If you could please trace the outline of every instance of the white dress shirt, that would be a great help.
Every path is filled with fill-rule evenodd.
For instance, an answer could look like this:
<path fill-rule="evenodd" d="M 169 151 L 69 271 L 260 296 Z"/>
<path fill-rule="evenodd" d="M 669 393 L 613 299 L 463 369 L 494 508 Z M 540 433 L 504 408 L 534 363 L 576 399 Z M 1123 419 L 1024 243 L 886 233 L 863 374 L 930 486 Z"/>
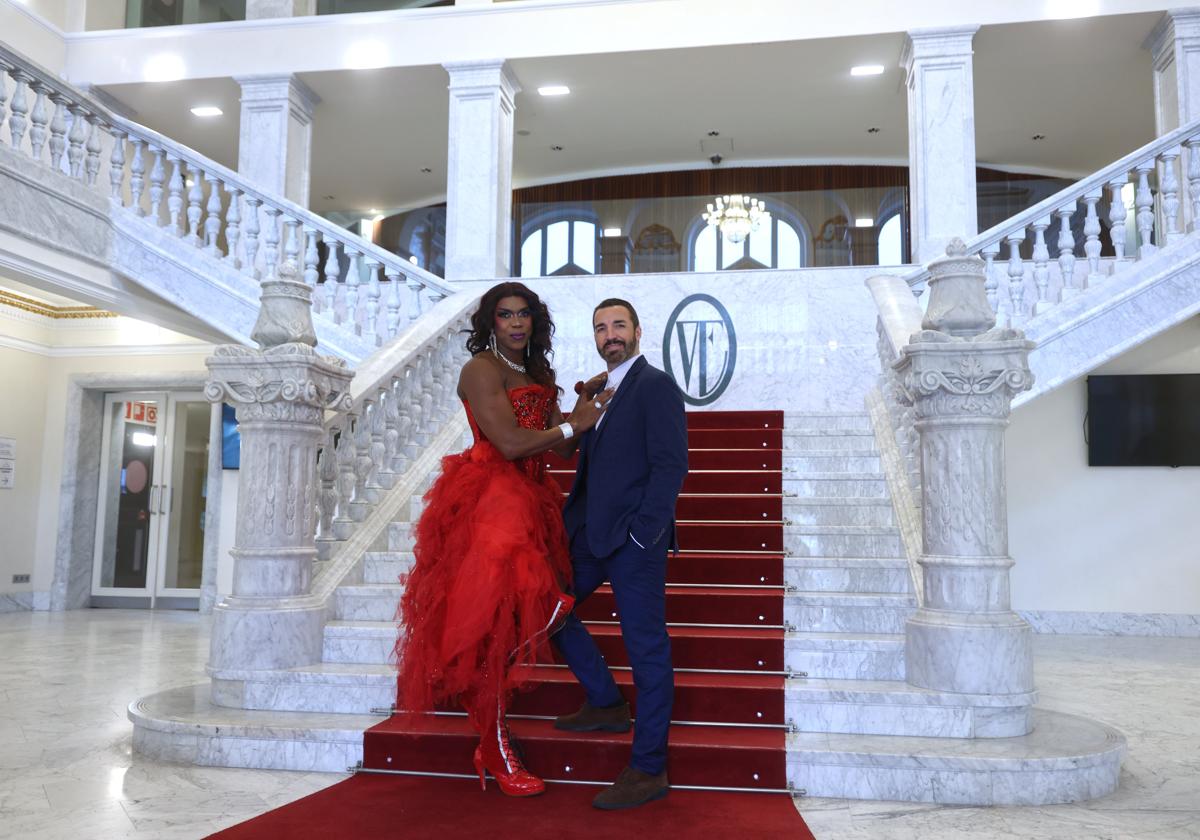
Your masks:
<path fill-rule="evenodd" d="M 625 361 L 609 372 L 604 390 L 610 390 L 614 391 L 612 398 L 615 398 L 615 392 L 619 387 L 626 375 L 637 359 L 641 357 L 641 353 L 637 353 Z M 606 415 L 601 415 L 596 425 L 597 430 L 603 423 Z"/>

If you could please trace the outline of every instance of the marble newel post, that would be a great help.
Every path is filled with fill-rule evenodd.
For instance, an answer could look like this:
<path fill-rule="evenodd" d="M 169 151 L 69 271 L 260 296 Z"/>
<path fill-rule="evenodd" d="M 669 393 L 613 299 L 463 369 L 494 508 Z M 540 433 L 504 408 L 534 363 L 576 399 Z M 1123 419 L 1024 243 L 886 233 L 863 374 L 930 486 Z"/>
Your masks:
<path fill-rule="evenodd" d="M 447 207 L 445 276 L 447 280 L 481 280 L 509 276 L 512 250 L 512 179 L 515 101 L 520 85 L 504 60 L 453 63 L 444 65 L 450 76 L 447 184 Z"/>
<path fill-rule="evenodd" d="M 342 361 L 316 354 L 309 290 L 289 261 L 279 275 L 263 281 L 261 311 L 252 335 L 260 349 L 234 345 L 220 346 L 207 361 L 210 377 L 204 391 L 208 400 L 231 402 L 236 409 L 241 439 L 241 465 L 237 504 L 233 592 L 215 607 L 209 668 L 214 681 L 214 701 L 223 705 L 241 705 L 236 671 L 284 668 L 320 661 L 325 605 L 310 598 L 315 545 L 316 510 L 319 482 L 316 470 L 318 445 L 324 440 L 323 419 L 327 408 L 348 408 L 351 374 Z"/>
<path fill-rule="evenodd" d="M 293 75 L 235 77 L 241 88 L 241 103 L 238 156 L 238 172 L 259 188 L 285 197 L 303 207 L 309 207 L 313 111 L 321 99 L 297 77 Z"/>
<path fill-rule="evenodd" d="M 1018 330 L 995 328 L 995 317 L 985 296 L 983 260 L 967 255 L 961 238 L 953 240 L 944 257 L 931 263 L 930 300 L 921 330 L 904 347 L 896 368 L 916 411 L 921 457 L 924 603 L 906 625 L 907 682 L 934 690 L 986 695 L 1019 695 L 1033 692 L 1031 627 L 1011 609 L 1009 571 L 1013 563 L 1008 554 L 1004 437 L 1013 396 L 1033 385 L 1027 357 L 1034 344 Z M 1028 715 L 1017 710 L 988 735 L 1016 735 L 1028 730 Z M 1011 707 L 1028 706 L 1029 702 L 1014 698 Z"/>
<path fill-rule="evenodd" d="M 977 233 L 977 205 L 972 42 L 978 26 L 909 31 L 900 62 L 907 76 L 912 261 L 923 263 L 940 256 L 953 237 Z"/>

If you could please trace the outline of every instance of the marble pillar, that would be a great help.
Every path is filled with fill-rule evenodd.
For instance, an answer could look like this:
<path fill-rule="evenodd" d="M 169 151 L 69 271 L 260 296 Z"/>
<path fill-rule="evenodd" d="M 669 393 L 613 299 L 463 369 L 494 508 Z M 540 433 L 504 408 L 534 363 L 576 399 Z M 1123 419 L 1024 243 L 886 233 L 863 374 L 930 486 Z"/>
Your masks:
<path fill-rule="evenodd" d="M 308 16 L 315 15 L 317 11 L 317 0 L 246 0 L 246 20 Z"/>
<path fill-rule="evenodd" d="M 241 88 L 241 112 L 239 134 L 238 171 L 252 183 L 266 191 L 283 196 L 305 208 L 309 203 L 312 127 L 313 111 L 321 99 L 294 75 L 236 77 Z"/>
<path fill-rule="evenodd" d="M 924 263 L 940 255 L 954 236 L 972 237 L 977 231 L 976 171 L 972 41 L 978 26 L 915 30 L 908 33 L 900 63 L 906 73 L 908 112 L 912 261 Z"/>
<path fill-rule="evenodd" d="M 449 114 L 445 275 L 447 280 L 483 280 L 509 276 L 512 247 L 511 219 L 515 97 L 521 88 L 508 65 L 501 60 L 456 63 L 444 65 L 449 74 Z"/>
<path fill-rule="evenodd" d="M 1186 123 L 1200 118 L 1200 8 L 1185 8 L 1166 11 L 1146 41 L 1152 54 L 1154 81 L 1156 135 L 1161 136 Z"/>
<path fill-rule="evenodd" d="M 235 534 L 233 592 L 215 606 L 209 668 L 214 680 L 214 701 L 223 704 L 236 695 L 229 685 L 236 671 L 286 668 L 320 661 L 326 612 L 324 604 L 310 597 L 313 563 L 316 556 L 315 532 L 318 490 L 317 449 L 324 439 L 323 413 L 330 408 L 348 408 L 351 373 L 339 359 L 317 355 L 311 319 L 309 290 L 290 261 L 275 279 L 263 282 L 261 314 L 252 335 L 259 349 L 230 345 L 218 347 L 206 363 L 210 373 L 204 395 L 213 402 L 232 402 L 237 412 L 241 442 L 241 468 Z"/>
<path fill-rule="evenodd" d="M 1010 608 L 1009 570 L 1014 561 L 1008 556 L 1004 436 L 1013 397 L 1033 384 L 1027 356 L 1034 345 L 1020 331 L 995 327 L 995 317 L 985 297 L 983 260 L 967 254 L 962 240 L 955 239 L 944 257 L 931 263 L 929 303 L 922 327 L 902 350 L 895 367 L 915 411 L 920 443 L 923 553 L 921 559 L 924 601 L 906 626 L 907 682 L 920 687 L 943 691 L 992 695 L 1023 695 L 1033 691 L 1031 627 Z"/>

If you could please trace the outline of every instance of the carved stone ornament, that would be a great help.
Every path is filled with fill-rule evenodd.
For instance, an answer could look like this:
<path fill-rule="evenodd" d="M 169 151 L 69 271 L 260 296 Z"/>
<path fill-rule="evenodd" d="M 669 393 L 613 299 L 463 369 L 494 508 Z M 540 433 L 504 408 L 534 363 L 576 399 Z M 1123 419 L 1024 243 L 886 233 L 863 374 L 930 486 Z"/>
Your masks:
<path fill-rule="evenodd" d="M 1032 387 L 1034 376 L 1028 365 L 1028 354 L 1035 345 L 1016 330 L 1001 328 L 968 339 L 954 338 L 938 332 L 923 331 L 914 335 L 912 342 L 903 349 L 901 360 L 894 365 L 902 386 L 921 418 L 961 414 L 1005 418 L 1015 395 Z"/>
<path fill-rule="evenodd" d="M 997 319 L 988 301 L 985 286 L 985 263 L 978 256 L 969 254 L 962 239 L 956 237 L 947 246 L 946 255 L 933 261 L 929 266 L 930 276 L 928 283 L 930 297 L 922 327 L 926 330 L 936 331 L 959 337 L 975 336 L 994 328 Z"/>
<path fill-rule="evenodd" d="M 220 345 L 206 362 L 211 376 L 204 389 L 205 397 L 212 402 L 231 402 L 237 406 L 239 420 L 268 419 L 321 424 L 325 410 L 348 410 L 352 401 L 348 388 L 353 375 L 340 359 L 320 356 L 307 344 L 291 343 L 263 351 L 236 345 Z"/>
<path fill-rule="evenodd" d="M 299 278 L 299 269 L 294 261 L 288 260 L 280 267 L 278 279 L 264 281 L 261 285 L 261 306 L 251 337 L 264 351 L 281 345 L 298 344 L 316 347 L 317 341 L 311 313 L 311 289 Z"/>

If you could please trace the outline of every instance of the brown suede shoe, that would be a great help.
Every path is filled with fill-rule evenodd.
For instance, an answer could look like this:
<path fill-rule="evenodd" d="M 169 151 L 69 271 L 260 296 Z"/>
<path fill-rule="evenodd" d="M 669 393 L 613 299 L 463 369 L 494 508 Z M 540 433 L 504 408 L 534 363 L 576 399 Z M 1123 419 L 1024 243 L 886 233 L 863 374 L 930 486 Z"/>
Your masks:
<path fill-rule="evenodd" d="M 666 770 L 656 775 L 651 775 L 631 767 L 625 767 L 612 785 L 597 795 L 593 800 L 593 807 L 604 810 L 615 810 L 636 807 L 666 796 L 670 790 Z"/>
<path fill-rule="evenodd" d="M 628 702 L 613 707 L 605 708 L 593 707 L 585 701 L 581 708 L 576 713 L 557 717 L 554 724 L 555 729 L 577 732 L 603 731 L 621 733 L 628 732 L 632 726 Z"/>

